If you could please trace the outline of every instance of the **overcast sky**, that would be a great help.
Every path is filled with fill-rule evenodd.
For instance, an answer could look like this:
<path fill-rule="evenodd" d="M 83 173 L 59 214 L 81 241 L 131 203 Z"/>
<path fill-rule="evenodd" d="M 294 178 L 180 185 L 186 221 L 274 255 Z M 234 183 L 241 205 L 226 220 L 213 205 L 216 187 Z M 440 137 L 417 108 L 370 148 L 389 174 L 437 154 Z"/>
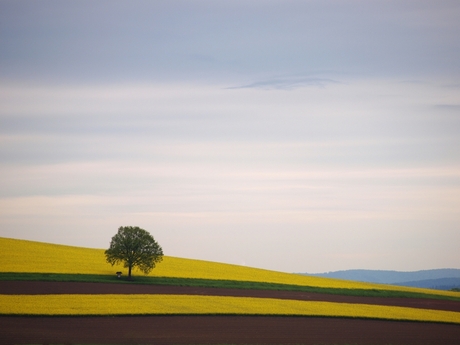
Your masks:
<path fill-rule="evenodd" d="M 290 272 L 321 272 L 355 268 L 405 270 L 460 267 L 460 1 L 336 0 L 120 1 L 0 1 L 0 236 L 106 249 L 120 225 L 140 226 L 153 234 L 167 255 L 224 262 Z"/>

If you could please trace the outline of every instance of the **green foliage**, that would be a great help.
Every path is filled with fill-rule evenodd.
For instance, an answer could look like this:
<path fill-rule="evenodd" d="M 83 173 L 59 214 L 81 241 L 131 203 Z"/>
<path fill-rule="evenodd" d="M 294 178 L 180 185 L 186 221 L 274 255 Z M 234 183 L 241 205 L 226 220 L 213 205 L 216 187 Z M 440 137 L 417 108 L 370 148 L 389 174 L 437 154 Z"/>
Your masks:
<path fill-rule="evenodd" d="M 460 292 L 460 288 L 453 288 L 449 291 Z"/>
<path fill-rule="evenodd" d="M 130 280 L 132 268 L 136 267 L 146 274 L 148 274 L 155 266 L 155 264 L 162 261 L 163 253 L 162 248 L 146 230 L 136 227 L 127 226 L 118 228 L 118 233 L 114 236 L 112 238 L 109 249 L 105 251 L 106 259 L 112 266 L 119 263 L 123 263 L 124 267 L 128 268 L 128 277 Z"/>

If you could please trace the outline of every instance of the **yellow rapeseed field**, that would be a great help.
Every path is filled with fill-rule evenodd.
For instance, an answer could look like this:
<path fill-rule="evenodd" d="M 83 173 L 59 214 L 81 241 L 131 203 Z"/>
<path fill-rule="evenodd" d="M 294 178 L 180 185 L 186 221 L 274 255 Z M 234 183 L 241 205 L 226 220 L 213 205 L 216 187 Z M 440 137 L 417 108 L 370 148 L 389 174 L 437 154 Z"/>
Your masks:
<path fill-rule="evenodd" d="M 57 273 L 88 274 L 95 274 L 112 275 L 117 271 L 127 272 L 121 265 L 113 267 L 105 261 L 104 249 L 92 249 L 5 238 L 0 238 L 0 245 L 2 249 L 0 253 L 0 272 Z M 194 278 L 228 280 L 262 282 L 333 288 L 393 290 L 417 292 L 451 296 L 459 296 L 454 292 L 433 290 L 365 283 L 327 278 L 305 276 L 221 263 L 165 256 L 162 262 L 151 272 L 150 276 L 186 278 Z"/>
<path fill-rule="evenodd" d="M 2 249 L 0 252 L 0 272 L 7 272 L 49 273 L 95 274 L 112 274 L 117 270 L 121 270 L 123 267 L 113 267 L 105 261 L 104 250 L 100 249 L 94 249 L 60 245 L 30 241 L 4 238 L 0 238 L 0 245 Z"/>
<path fill-rule="evenodd" d="M 31 315 L 85 315 L 156 314 L 216 314 L 273 315 L 324 316 L 370 318 L 438 322 L 460 323 L 460 313 L 456 312 L 388 306 L 325 302 L 303 301 L 262 298 L 207 296 L 185 295 L 109 295 L 0 295 L 0 314 Z"/>

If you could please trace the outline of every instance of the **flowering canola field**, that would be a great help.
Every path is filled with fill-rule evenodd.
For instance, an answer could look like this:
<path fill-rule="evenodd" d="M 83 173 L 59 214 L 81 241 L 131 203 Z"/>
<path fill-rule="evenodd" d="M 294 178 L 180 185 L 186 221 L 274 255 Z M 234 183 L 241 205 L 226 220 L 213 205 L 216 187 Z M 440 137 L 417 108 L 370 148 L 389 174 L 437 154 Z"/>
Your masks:
<path fill-rule="evenodd" d="M 27 315 L 104 315 L 189 314 L 214 314 L 273 315 L 324 316 L 371 318 L 401 320 L 460 323 L 460 313 L 456 312 L 388 306 L 308 301 L 286 300 L 266 298 L 178 295 L 122 295 L 118 294 L 96 295 L 68 295 L 0 295 L 0 314 Z"/>
<path fill-rule="evenodd" d="M 105 261 L 104 249 L 93 249 L 5 238 L 0 238 L 0 272 L 39 273 L 90 274 L 112 275 L 117 271 L 127 272 L 122 266 L 112 266 Z M 165 256 L 162 262 L 148 275 L 160 277 L 193 278 L 260 282 L 331 288 L 364 289 L 372 289 L 406 291 L 453 296 L 459 296 L 454 292 L 423 289 L 366 283 L 319 277 L 312 277 L 227 264 Z"/>

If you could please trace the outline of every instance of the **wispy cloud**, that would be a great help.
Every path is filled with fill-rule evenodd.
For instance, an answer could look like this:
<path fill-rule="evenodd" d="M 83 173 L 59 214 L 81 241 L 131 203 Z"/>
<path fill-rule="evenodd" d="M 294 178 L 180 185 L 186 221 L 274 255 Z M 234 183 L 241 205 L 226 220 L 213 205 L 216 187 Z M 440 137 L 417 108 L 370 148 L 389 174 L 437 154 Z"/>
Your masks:
<path fill-rule="evenodd" d="M 251 83 L 238 86 L 229 87 L 226 89 L 245 89 L 249 88 L 264 89 L 269 89 L 290 90 L 305 87 L 316 87 L 323 88 L 330 84 L 341 84 L 341 82 L 337 80 L 327 78 L 309 77 L 279 77 L 281 78 L 276 78 L 258 81 Z"/>
<path fill-rule="evenodd" d="M 436 104 L 435 107 L 439 109 L 452 110 L 460 111 L 460 104 Z"/>

